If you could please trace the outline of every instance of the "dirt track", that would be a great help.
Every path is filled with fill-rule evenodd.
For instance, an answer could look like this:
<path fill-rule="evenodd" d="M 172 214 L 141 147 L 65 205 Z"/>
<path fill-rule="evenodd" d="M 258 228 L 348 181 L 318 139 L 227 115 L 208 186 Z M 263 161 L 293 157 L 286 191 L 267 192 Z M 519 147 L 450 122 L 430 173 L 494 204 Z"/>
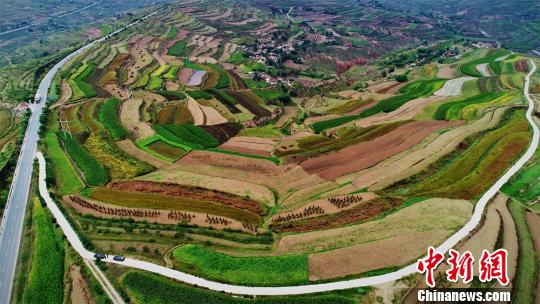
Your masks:
<path fill-rule="evenodd" d="M 330 153 L 314 157 L 301 162 L 300 165 L 309 173 L 315 173 L 327 180 L 331 180 L 350 173 L 356 172 L 374 165 L 387 158 L 397 154 L 421 142 L 425 137 L 438 130 L 445 128 L 454 127 L 462 123 L 461 122 L 431 121 L 418 121 L 409 123 L 371 141 L 350 146 L 334 153 Z"/>

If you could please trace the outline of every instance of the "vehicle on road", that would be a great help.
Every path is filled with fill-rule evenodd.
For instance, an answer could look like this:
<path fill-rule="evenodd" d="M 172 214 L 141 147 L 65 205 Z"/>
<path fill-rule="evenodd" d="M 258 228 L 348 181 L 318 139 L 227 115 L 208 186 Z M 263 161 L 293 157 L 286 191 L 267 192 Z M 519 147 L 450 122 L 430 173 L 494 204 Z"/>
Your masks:
<path fill-rule="evenodd" d="M 102 253 L 95 253 L 94 256 L 95 259 L 99 260 L 106 259 L 107 257 L 107 255 Z"/>
<path fill-rule="evenodd" d="M 123 262 L 125 259 L 125 257 L 123 256 L 114 256 L 113 260 L 116 261 Z"/>

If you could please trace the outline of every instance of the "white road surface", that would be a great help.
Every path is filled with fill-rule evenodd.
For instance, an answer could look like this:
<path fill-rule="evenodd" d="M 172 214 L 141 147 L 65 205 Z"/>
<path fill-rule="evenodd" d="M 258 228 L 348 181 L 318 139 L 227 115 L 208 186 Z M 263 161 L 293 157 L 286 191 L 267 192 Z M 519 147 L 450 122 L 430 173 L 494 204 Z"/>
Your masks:
<path fill-rule="evenodd" d="M 211 281 L 149 262 L 128 258 L 123 262 L 114 261 L 111 254 L 104 262 L 120 264 L 125 266 L 158 274 L 191 284 L 217 291 L 221 291 L 234 294 L 251 295 L 292 295 L 331 291 L 375 285 L 391 282 L 416 273 L 416 264 L 410 265 L 397 271 L 377 276 L 326 283 L 295 286 L 269 287 L 256 287 L 232 285 Z M 476 205 L 471 219 L 459 230 L 436 249 L 439 253 L 444 253 L 455 246 L 480 224 L 481 219 L 487 204 L 498 192 L 501 188 L 513 175 L 517 173 L 534 154 L 539 145 L 540 133 L 531 116 L 534 109 L 534 102 L 531 98 L 528 91 L 531 76 L 536 69 L 536 65 L 531 61 L 532 69 L 526 76 L 524 92 L 529 105 L 525 116 L 533 130 L 532 140 L 527 150 L 521 157 L 480 199 Z M 39 163 L 39 191 L 74 249 L 85 259 L 93 259 L 94 253 L 85 249 L 77 235 L 49 195 L 45 181 L 45 161 L 42 154 L 38 151 L 37 156 Z"/>
<path fill-rule="evenodd" d="M 0 228 L 0 303 L 10 303 L 11 294 L 16 266 L 23 224 L 24 216 L 28 199 L 34 161 L 39 137 L 38 132 L 40 127 L 40 123 L 39 119 L 42 113 L 43 107 L 47 98 L 48 89 L 56 74 L 68 61 L 95 45 L 104 41 L 114 35 L 160 12 L 157 10 L 136 21 L 129 24 L 113 32 L 82 47 L 69 55 L 56 64 L 43 78 L 35 95 L 42 97 L 42 102 L 34 105 L 18 159 L 9 193 Z"/>

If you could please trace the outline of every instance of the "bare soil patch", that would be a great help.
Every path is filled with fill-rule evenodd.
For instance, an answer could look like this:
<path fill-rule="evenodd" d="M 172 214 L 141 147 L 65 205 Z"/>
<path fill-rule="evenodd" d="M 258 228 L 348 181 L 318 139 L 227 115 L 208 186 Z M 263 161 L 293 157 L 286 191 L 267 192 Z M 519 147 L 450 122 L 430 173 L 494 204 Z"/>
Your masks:
<path fill-rule="evenodd" d="M 240 230 L 252 233 L 255 232 L 244 227 L 243 223 L 231 218 L 220 216 L 209 215 L 214 219 L 219 218 L 227 222 L 214 221 L 208 222 L 208 214 L 204 213 L 185 211 L 186 212 L 171 210 L 159 210 L 136 208 L 127 208 L 127 207 L 109 204 L 86 198 L 82 199 L 89 204 L 82 205 L 67 197 L 63 197 L 65 201 L 80 214 L 84 215 L 88 214 L 99 218 L 116 219 L 132 219 L 136 221 L 141 221 L 146 222 L 150 220 L 157 223 L 164 224 L 182 224 L 196 225 L 202 227 L 211 227 L 217 229 L 229 229 Z M 132 214 L 138 214 L 141 216 L 136 216 Z"/>
<path fill-rule="evenodd" d="M 467 137 L 473 134 L 496 126 L 500 121 L 506 109 L 502 108 L 487 113 L 481 119 L 446 132 L 432 140 L 425 143 L 412 151 L 405 151 L 387 159 L 371 168 L 363 170 L 345 177 L 338 179 L 340 183 L 346 182 L 352 180 L 354 185 L 359 188 L 381 189 L 407 177 L 422 171 L 432 163 L 456 149 L 461 142 Z"/>
<path fill-rule="evenodd" d="M 359 203 L 350 209 L 341 211 L 335 214 L 325 215 L 292 221 L 282 222 L 275 221 L 271 224 L 272 230 L 279 233 L 298 232 L 312 231 L 316 230 L 332 228 L 354 223 L 363 222 L 373 218 L 382 213 L 390 210 L 399 206 L 403 201 L 402 199 L 392 198 L 388 199 L 380 198 L 379 198 Z"/>
<path fill-rule="evenodd" d="M 303 71 L 301 70 L 305 70 L 309 68 L 310 67 L 304 64 L 300 64 L 296 63 L 289 59 L 287 59 L 284 63 L 284 65 L 292 69 Z"/>
<path fill-rule="evenodd" d="M 359 120 L 355 122 L 355 125 L 359 127 L 365 127 L 392 122 L 408 120 L 412 119 L 419 113 L 427 106 L 431 104 L 439 102 L 445 100 L 445 97 L 432 96 L 425 98 L 420 98 L 410 101 L 406 103 L 402 106 L 394 111 L 387 113 L 382 113 Z"/>
<path fill-rule="evenodd" d="M 142 100 L 138 99 L 129 99 L 122 103 L 120 113 L 120 119 L 122 124 L 130 131 L 131 131 L 135 139 L 140 139 L 152 136 L 156 133 L 149 124 L 140 120 L 140 114 L 139 110 L 143 102 Z"/>
<path fill-rule="evenodd" d="M 116 182 L 109 185 L 112 189 L 131 192 L 155 193 L 172 196 L 177 196 L 204 201 L 209 201 L 230 206 L 241 209 L 247 210 L 257 214 L 264 215 L 265 211 L 257 201 L 223 192 L 197 187 L 188 186 L 171 183 L 160 183 L 156 182 L 135 180 L 136 181 L 126 181 Z"/>
<path fill-rule="evenodd" d="M 166 167 L 171 164 L 146 152 L 136 147 L 131 140 L 128 139 L 120 141 L 114 143 L 123 151 L 134 157 L 143 161 L 157 168 L 162 168 Z"/>
<path fill-rule="evenodd" d="M 454 69 L 447 65 L 441 65 L 438 70 L 437 75 L 438 78 L 449 79 L 453 78 L 454 74 Z"/>
<path fill-rule="evenodd" d="M 394 238 L 419 232 L 436 232 L 440 235 L 447 235 L 461 227 L 469 218 L 473 209 L 473 205 L 467 201 L 435 198 L 419 202 L 411 206 L 397 211 L 381 219 L 361 224 L 318 231 L 286 235 L 277 243 L 277 251 L 281 253 L 307 252 L 320 251 L 351 246 L 359 244 L 365 244 L 381 240 Z M 426 247 L 421 247 L 424 252 Z"/>
<path fill-rule="evenodd" d="M 235 195 L 243 197 L 249 197 L 250 199 L 270 205 L 274 205 L 274 195 L 269 189 L 263 186 L 248 182 L 237 180 L 231 178 L 219 177 L 182 171 L 180 168 L 173 167 L 158 171 L 136 178 L 138 180 L 153 181 L 158 182 L 175 183 L 181 185 L 204 188 L 221 192 L 229 193 Z"/>
<path fill-rule="evenodd" d="M 335 179 L 335 178 L 370 167 L 387 158 L 406 150 L 419 143 L 426 137 L 434 132 L 444 128 L 454 127 L 462 123 L 458 121 L 449 122 L 443 121 L 420 121 L 406 124 L 382 136 L 378 137 L 371 141 L 361 143 L 347 147 L 337 152 L 320 155 L 300 162 L 300 165 L 309 173 L 314 173 L 327 180 Z"/>
<path fill-rule="evenodd" d="M 92 297 L 91 291 L 88 282 L 82 277 L 80 266 L 72 265 L 69 270 L 69 275 L 71 279 L 71 288 L 70 297 L 71 303 L 91 304 L 96 303 Z"/>
<path fill-rule="evenodd" d="M 435 231 L 421 232 L 421 231 L 408 234 L 399 235 L 388 239 L 383 239 L 372 242 L 360 244 L 338 249 L 319 253 L 312 254 L 308 256 L 309 270 L 309 279 L 313 281 L 317 280 L 330 279 L 361 273 L 393 266 L 404 265 L 413 261 L 424 254 L 426 248 L 438 242 L 446 236 L 445 231 Z M 397 248 L 399 248 L 399 254 L 395 253 Z"/>

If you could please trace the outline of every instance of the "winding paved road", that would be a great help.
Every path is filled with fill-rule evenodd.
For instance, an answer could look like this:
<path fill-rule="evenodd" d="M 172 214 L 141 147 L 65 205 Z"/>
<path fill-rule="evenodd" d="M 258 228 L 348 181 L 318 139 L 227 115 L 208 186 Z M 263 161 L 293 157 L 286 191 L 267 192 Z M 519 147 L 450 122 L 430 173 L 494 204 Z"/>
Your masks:
<path fill-rule="evenodd" d="M 139 20 L 133 22 L 99 39 L 93 41 L 70 54 L 55 65 L 45 76 L 40 83 L 36 96 L 41 96 L 42 102 L 34 105 L 32 111 L 17 163 L 9 193 L 0 228 L 0 303 L 10 303 L 10 299 L 15 271 L 16 267 L 26 205 L 28 199 L 33 167 L 39 135 L 40 122 L 39 120 L 46 100 L 49 87 L 57 72 L 70 60 L 96 44 L 104 41 L 114 35 L 158 13 L 160 9 L 147 15 Z"/>
<path fill-rule="evenodd" d="M 128 258 L 123 262 L 114 261 L 111 254 L 104 262 L 114 263 L 158 274 L 181 281 L 213 290 L 235 294 L 252 295 L 295 295 L 346 289 L 382 284 L 397 280 L 416 272 L 416 263 L 403 268 L 397 271 L 377 276 L 327 283 L 294 286 L 272 287 L 255 287 L 232 285 L 211 281 L 149 262 Z M 459 230 L 435 250 L 444 253 L 455 246 L 480 224 L 481 219 L 487 204 L 498 192 L 501 188 L 513 175 L 517 173 L 534 154 L 538 146 L 540 138 L 539 129 L 531 117 L 534 110 L 534 102 L 531 98 L 528 91 L 531 76 L 536 70 L 536 64 L 531 60 L 532 69 L 527 75 L 525 80 L 524 93 L 529 105 L 526 113 L 526 117 L 533 130 L 532 140 L 527 150 L 521 157 L 480 199 L 476 205 L 471 219 Z M 55 203 L 51 198 L 47 189 L 45 181 L 46 174 L 44 157 L 40 151 L 36 154 L 39 162 L 39 190 L 41 195 L 62 229 L 68 240 L 76 251 L 85 259 L 93 259 L 94 253 L 85 249 L 77 235 Z"/>

